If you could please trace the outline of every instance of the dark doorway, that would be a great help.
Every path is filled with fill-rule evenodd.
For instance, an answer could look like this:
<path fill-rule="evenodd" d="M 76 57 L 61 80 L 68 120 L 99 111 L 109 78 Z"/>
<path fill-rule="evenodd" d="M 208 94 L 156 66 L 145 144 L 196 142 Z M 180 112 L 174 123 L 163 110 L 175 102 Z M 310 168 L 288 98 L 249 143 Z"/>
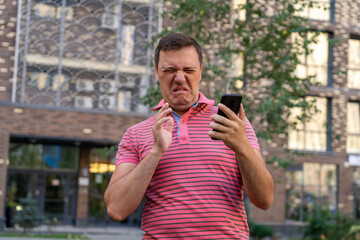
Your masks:
<path fill-rule="evenodd" d="M 9 170 L 8 185 L 8 198 L 11 198 L 14 208 L 19 203 L 19 199 L 22 198 L 30 197 L 36 200 L 37 206 L 40 213 L 50 220 L 56 219 L 58 221 L 62 224 L 73 224 L 75 220 L 76 188 L 76 174 L 47 172 L 25 171 Z"/>

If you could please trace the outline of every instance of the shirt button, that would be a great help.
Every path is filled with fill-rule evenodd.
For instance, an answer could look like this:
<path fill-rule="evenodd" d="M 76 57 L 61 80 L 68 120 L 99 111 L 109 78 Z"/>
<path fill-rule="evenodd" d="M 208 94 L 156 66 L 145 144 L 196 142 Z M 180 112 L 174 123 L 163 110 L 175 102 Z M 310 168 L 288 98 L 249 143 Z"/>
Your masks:
<path fill-rule="evenodd" d="M 184 121 L 182 119 L 180 123 L 183 124 L 184 124 Z"/>

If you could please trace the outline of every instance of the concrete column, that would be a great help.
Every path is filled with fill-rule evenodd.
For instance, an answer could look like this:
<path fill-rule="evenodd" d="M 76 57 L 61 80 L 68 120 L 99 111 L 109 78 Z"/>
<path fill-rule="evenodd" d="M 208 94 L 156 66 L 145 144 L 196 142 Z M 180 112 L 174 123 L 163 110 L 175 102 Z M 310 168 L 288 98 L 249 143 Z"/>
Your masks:
<path fill-rule="evenodd" d="M 6 193 L 7 173 L 8 156 L 9 146 L 9 136 L 8 132 L 0 132 L 0 232 L 4 231 L 5 219 L 5 211 Z"/>

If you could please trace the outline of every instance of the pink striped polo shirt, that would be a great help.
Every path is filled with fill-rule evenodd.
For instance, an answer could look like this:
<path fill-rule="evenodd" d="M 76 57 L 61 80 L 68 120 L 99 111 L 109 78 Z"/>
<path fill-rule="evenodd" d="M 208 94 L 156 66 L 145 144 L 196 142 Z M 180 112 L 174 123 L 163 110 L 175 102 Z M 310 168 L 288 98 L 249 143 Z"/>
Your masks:
<path fill-rule="evenodd" d="M 175 238 L 192 239 L 249 239 L 249 231 L 244 203 L 244 188 L 234 152 L 221 141 L 211 139 L 208 135 L 211 114 L 217 113 L 217 107 L 213 106 L 214 101 L 208 99 L 200 93 L 198 104 L 180 118 L 180 138 L 177 133 L 177 123 L 172 130 L 172 143 L 161 159 L 145 194 L 146 202 L 143 207 L 142 222 L 142 229 L 145 233 L 143 239 L 171 239 Z M 151 148 L 153 143 L 152 129 L 156 115 L 129 128 L 121 140 L 116 158 L 116 165 L 127 162 L 136 164 L 144 158 Z M 252 147 L 259 149 L 258 141 L 250 123 L 246 118 L 246 134 Z M 157 109 L 165 103 L 162 99 Z"/>

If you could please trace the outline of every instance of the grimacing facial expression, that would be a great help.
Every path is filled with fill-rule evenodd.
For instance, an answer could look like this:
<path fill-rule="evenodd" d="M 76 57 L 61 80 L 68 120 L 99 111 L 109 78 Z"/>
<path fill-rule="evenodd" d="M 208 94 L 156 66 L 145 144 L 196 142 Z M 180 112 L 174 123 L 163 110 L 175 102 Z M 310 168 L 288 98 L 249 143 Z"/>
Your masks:
<path fill-rule="evenodd" d="M 189 46 L 190 47 L 185 47 L 178 50 L 160 51 L 158 64 L 155 68 L 156 76 L 159 82 L 162 95 L 164 99 L 174 111 L 180 114 L 184 114 L 191 107 L 197 102 L 199 94 L 199 86 L 202 70 L 195 47 Z"/>

